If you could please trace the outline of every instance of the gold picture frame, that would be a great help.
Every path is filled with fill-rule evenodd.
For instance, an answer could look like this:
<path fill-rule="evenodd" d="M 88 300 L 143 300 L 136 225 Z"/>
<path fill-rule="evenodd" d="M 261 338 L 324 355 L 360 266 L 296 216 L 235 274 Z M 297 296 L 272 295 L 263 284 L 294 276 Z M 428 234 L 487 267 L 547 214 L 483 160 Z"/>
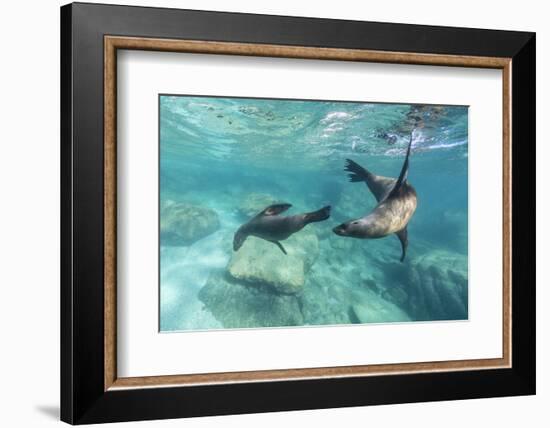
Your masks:
<path fill-rule="evenodd" d="M 105 240 L 105 390 L 121 388 L 134 388 L 265 381 L 347 377 L 377 375 L 421 373 L 427 372 L 508 368 L 511 363 L 511 205 L 511 135 L 510 131 L 511 117 L 511 58 L 426 54 L 326 48 L 237 43 L 110 36 L 104 36 L 105 55 L 104 66 L 105 158 Z M 291 369 L 138 377 L 117 377 L 116 372 L 116 170 L 116 79 L 117 49 L 221 55 L 240 55 L 269 57 L 425 65 L 488 68 L 502 69 L 503 118 L 503 157 L 502 161 L 503 171 L 503 293 L 502 358 L 412 363 L 365 365 L 299 369 Z"/>

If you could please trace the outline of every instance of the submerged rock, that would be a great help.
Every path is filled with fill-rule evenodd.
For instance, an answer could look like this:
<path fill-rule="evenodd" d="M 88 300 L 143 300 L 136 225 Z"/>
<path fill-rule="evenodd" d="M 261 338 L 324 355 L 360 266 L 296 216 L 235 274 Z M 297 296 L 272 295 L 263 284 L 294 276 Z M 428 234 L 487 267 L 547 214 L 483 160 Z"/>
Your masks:
<path fill-rule="evenodd" d="M 161 245 L 168 246 L 187 246 L 211 234 L 219 229 L 220 225 L 219 219 L 217 213 L 210 208 L 169 201 L 161 208 L 160 215 L 160 233 Z"/>
<path fill-rule="evenodd" d="M 340 252 L 348 257 L 352 251 L 355 251 L 355 247 L 358 245 L 356 240 L 351 238 L 343 238 L 338 236 L 331 232 L 332 233 L 327 240 L 331 247 L 330 251 L 335 252 Z"/>
<path fill-rule="evenodd" d="M 300 301 L 305 323 L 309 325 L 327 325 L 350 324 L 355 321 L 349 317 L 348 309 L 350 300 L 346 294 L 342 292 L 343 289 L 338 285 L 327 285 L 331 283 L 325 281 L 318 277 L 314 280 L 308 279 L 303 292 L 300 296 Z"/>
<path fill-rule="evenodd" d="M 350 309 L 360 323 L 377 323 L 400 322 L 410 321 L 411 320 L 407 313 L 392 303 L 384 299 L 378 298 L 374 298 L 370 299 L 364 299 L 363 301 L 352 304 Z"/>
<path fill-rule="evenodd" d="M 319 259 L 308 274 L 306 284 L 300 298 L 302 305 L 302 311 L 306 324 L 315 325 L 355 324 L 359 323 L 406 321 L 410 319 L 403 308 L 383 296 L 379 282 L 384 280 L 360 252 L 355 256 L 351 252 L 347 259 L 335 260 L 334 252 L 330 252 L 331 246 L 326 242 L 322 242 L 322 249 Z M 337 269 L 332 268 L 337 265 Z"/>
<path fill-rule="evenodd" d="M 409 297 L 407 292 L 401 287 L 397 286 L 395 287 L 391 287 L 385 290 L 382 296 L 385 299 L 396 304 L 401 307 L 406 307 L 407 302 Z"/>
<path fill-rule="evenodd" d="M 255 237 L 248 238 L 238 252 L 234 252 L 227 268 L 229 275 L 234 279 L 251 284 L 260 284 L 269 286 L 275 291 L 282 294 L 295 294 L 301 292 L 305 282 L 305 275 L 317 258 L 319 250 L 318 240 L 315 234 L 310 231 L 304 230 L 293 235 L 282 243 L 287 251 L 287 256 L 274 244 Z"/>
<path fill-rule="evenodd" d="M 426 320 L 466 319 L 468 315 L 468 265 L 467 256 L 462 254 L 444 250 L 435 250 L 427 253 L 412 260 L 409 269 L 409 281 L 410 287 L 408 305 L 408 312 L 414 315 L 415 319 Z"/>
<path fill-rule="evenodd" d="M 265 287 L 239 283 L 225 275 L 222 270 L 212 274 L 200 291 L 198 296 L 208 311 L 226 328 L 253 328 L 291 326 L 298 326 L 303 325 L 304 321 L 297 298 L 295 296 L 278 294 Z"/>
<path fill-rule="evenodd" d="M 357 287 L 352 283 L 348 283 L 344 280 L 332 277 L 328 283 L 323 277 L 316 275 L 314 279 L 309 278 L 303 293 L 300 298 L 304 320 L 309 325 L 326 325 L 372 323 L 380 323 L 410 321 L 409 317 L 403 309 L 382 297 L 379 292 L 366 287 Z"/>
<path fill-rule="evenodd" d="M 238 212 L 242 217 L 247 219 L 252 217 L 257 214 L 263 209 L 268 206 L 278 202 L 274 197 L 268 194 L 260 193 L 249 193 L 243 200 L 240 204 L 238 208 Z"/>

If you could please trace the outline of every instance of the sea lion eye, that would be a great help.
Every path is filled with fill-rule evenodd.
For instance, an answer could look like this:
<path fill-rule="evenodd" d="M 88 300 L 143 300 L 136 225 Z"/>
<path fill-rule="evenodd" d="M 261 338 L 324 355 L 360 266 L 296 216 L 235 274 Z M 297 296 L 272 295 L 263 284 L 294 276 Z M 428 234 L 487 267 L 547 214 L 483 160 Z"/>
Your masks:
<path fill-rule="evenodd" d="M 354 221 L 353 220 L 352 225 L 356 225 L 360 223 L 358 221 Z"/>

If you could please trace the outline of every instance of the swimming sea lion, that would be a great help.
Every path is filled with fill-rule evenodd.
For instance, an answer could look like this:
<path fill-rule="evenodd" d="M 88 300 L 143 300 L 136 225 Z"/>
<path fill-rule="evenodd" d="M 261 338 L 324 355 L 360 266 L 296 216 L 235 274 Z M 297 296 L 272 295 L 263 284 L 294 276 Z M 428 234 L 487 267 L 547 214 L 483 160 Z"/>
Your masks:
<path fill-rule="evenodd" d="M 404 163 L 398 179 L 375 175 L 348 158 L 346 168 L 349 173 L 350 181 L 355 182 L 364 181 L 377 200 L 378 204 L 370 213 L 359 219 L 348 221 L 334 228 L 333 232 L 338 235 L 363 239 L 378 239 L 395 233 L 401 242 L 402 248 L 402 255 L 400 261 L 404 260 L 408 243 L 407 225 L 416 210 L 417 204 L 417 197 L 415 189 L 408 183 L 407 178 L 409 166 L 409 158 L 412 141 L 412 133 L 411 135 Z"/>
<path fill-rule="evenodd" d="M 331 206 L 326 206 L 319 210 L 314 212 L 301 214 L 290 216 L 279 216 L 293 205 L 286 203 L 281 203 L 268 206 L 246 223 L 240 226 L 234 236 L 233 247 L 234 251 L 238 251 L 248 236 L 254 236 L 271 242 L 278 246 L 284 254 L 288 254 L 280 241 L 285 240 L 293 234 L 299 231 L 308 224 L 314 222 L 318 222 L 329 219 Z"/>

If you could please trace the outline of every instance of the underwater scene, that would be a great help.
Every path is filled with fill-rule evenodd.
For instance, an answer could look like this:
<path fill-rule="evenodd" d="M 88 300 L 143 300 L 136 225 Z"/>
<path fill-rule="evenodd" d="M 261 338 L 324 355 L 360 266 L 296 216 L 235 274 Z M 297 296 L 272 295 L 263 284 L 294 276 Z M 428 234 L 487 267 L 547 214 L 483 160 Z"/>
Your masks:
<path fill-rule="evenodd" d="M 168 95 L 159 95 L 159 214 L 160 244 L 159 253 L 159 319 L 161 332 L 216 329 L 338 325 L 468 319 L 468 107 L 461 106 Z"/>

